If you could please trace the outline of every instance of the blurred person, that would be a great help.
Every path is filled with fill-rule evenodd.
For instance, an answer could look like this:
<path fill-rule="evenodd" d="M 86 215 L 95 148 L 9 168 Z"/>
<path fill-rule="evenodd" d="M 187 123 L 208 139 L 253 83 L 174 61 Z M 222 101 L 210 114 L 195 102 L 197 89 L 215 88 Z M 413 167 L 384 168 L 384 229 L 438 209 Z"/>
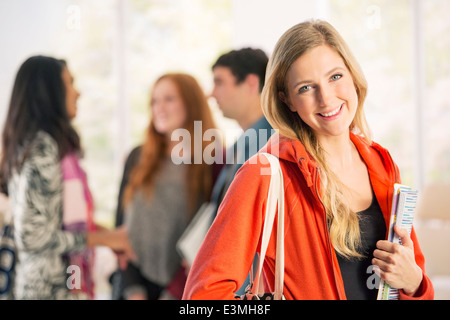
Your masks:
<path fill-rule="evenodd" d="M 378 287 L 369 280 L 376 274 L 394 288 L 399 288 L 399 299 L 434 299 L 433 285 L 424 272 L 425 261 L 413 227 L 411 234 L 396 226 L 394 230 L 400 236 L 403 246 L 386 240 L 390 217 L 394 184 L 400 182 L 400 171 L 387 150 L 372 140 L 363 110 L 367 89 L 367 84 L 362 70 L 345 42 L 336 30 L 328 22 L 312 20 L 300 23 L 287 30 L 278 41 L 268 64 L 266 80 L 262 95 L 262 105 L 265 115 L 274 128 L 279 130 L 260 151 L 272 153 L 277 150 L 284 181 L 285 213 L 285 263 L 283 292 L 285 299 L 345 299 L 372 300 L 377 298 Z M 252 162 L 245 163 L 237 173 L 221 205 L 217 216 L 189 272 L 183 299 L 234 299 L 252 264 L 254 254 L 259 252 L 268 190 L 271 176 L 262 174 L 269 169 L 269 163 L 255 154 Z M 271 235 L 263 269 L 267 293 L 274 291 L 276 236 Z M 378 268 L 377 274 L 367 272 L 370 267 Z"/>
<path fill-rule="evenodd" d="M 237 170 L 266 143 L 273 132 L 272 127 L 264 116 L 261 106 L 261 91 L 264 86 L 266 69 L 269 58 L 263 50 L 255 48 L 243 48 L 230 51 L 221 55 L 212 66 L 214 85 L 211 95 L 216 101 L 224 117 L 235 120 L 244 132 L 226 152 L 225 157 L 225 163 L 214 186 L 212 200 L 219 206 Z"/>
<path fill-rule="evenodd" d="M 212 114 L 203 91 L 195 78 L 190 75 L 182 73 L 167 73 L 157 79 L 152 89 L 150 101 L 151 118 L 143 144 L 134 148 L 127 157 L 119 192 L 119 198 L 116 216 L 116 225 L 125 224 L 129 230 L 132 246 L 138 258 L 135 262 L 124 262 L 119 254 L 119 265 L 127 265 L 125 269 L 115 273 L 112 278 L 114 298 L 132 300 L 181 299 L 186 277 L 185 271 L 181 264 L 181 258 L 176 250 L 176 243 L 193 215 L 202 203 L 209 199 L 213 181 L 212 166 L 204 162 L 198 163 L 194 162 L 195 150 L 203 151 L 211 142 L 202 140 L 200 147 L 195 145 L 194 122 L 200 121 L 202 132 L 215 128 Z M 179 142 L 171 134 L 180 129 L 190 134 L 191 140 L 190 148 L 183 149 L 183 154 L 174 151 Z M 179 157 L 186 160 L 180 164 Z M 222 148 L 221 141 L 216 142 Z"/>
<path fill-rule="evenodd" d="M 16 76 L 2 137 L 2 151 L 0 165 L 0 180 L 3 192 L 8 195 L 14 222 L 14 236 L 18 254 L 15 269 L 16 274 L 13 291 L 15 299 L 42 299 L 46 300 L 61 299 L 94 299 L 94 285 L 92 277 L 93 259 L 93 246 L 107 246 L 126 255 L 131 259 L 135 258 L 129 242 L 125 228 L 110 230 L 96 227 L 93 220 L 93 200 L 88 188 L 86 176 L 78 161 L 82 154 L 81 139 L 71 123 L 77 112 L 77 100 L 80 95 L 73 85 L 73 77 L 65 61 L 51 57 L 38 55 L 28 58 L 20 67 Z"/>

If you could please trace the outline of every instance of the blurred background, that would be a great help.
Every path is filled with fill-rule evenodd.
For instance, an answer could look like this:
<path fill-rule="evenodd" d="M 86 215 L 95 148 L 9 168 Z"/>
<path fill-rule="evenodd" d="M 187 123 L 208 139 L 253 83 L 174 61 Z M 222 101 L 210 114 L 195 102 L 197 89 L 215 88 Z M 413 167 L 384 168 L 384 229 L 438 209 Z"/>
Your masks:
<path fill-rule="evenodd" d="M 209 95 L 212 88 L 211 66 L 221 53 L 246 46 L 261 47 L 269 56 L 280 35 L 294 24 L 310 18 L 320 18 L 331 22 L 346 39 L 363 68 L 369 84 L 369 91 L 365 107 L 374 140 L 387 148 L 399 166 L 403 183 L 419 189 L 419 207 L 415 225 L 427 262 L 427 271 L 436 287 L 436 299 L 450 299 L 450 139 L 450 7 L 450 0 L 314 0 L 95 0 L 0 0 L 0 130 L 3 124 L 15 75 L 21 63 L 31 55 L 42 54 L 66 59 L 75 78 L 75 85 L 81 93 L 75 125 L 80 133 L 85 150 L 83 163 L 95 201 L 97 222 L 107 227 L 113 227 L 119 186 L 125 158 L 131 148 L 140 143 L 149 120 L 149 91 L 155 79 L 167 71 L 182 71 L 194 75 Z M 98 248 L 98 299 L 109 299 L 108 275 L 115 269 L 114 255 L 106 249 Z M 218 125 L 226 133 L 238 128 L 237 123 L 223 117 L 211 97 L 210 103 Z M 233 134 L 224 142 L 233 144 Z"/>

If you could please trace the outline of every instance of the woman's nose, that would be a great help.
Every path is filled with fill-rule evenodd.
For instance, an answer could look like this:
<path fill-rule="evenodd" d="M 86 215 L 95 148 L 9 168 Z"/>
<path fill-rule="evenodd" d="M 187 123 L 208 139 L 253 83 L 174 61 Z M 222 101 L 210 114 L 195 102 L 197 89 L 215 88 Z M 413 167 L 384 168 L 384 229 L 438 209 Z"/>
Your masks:
<path fill-rule="evenodd" d="M 317 97 L 319 101 L 319 105 L 325 107 L 329 106 L 331 102 L 334 95 L 333 94 L 332 88 L 330 88 L 327 86 L 320 86 L 318 90 L 317 91 Z"/>

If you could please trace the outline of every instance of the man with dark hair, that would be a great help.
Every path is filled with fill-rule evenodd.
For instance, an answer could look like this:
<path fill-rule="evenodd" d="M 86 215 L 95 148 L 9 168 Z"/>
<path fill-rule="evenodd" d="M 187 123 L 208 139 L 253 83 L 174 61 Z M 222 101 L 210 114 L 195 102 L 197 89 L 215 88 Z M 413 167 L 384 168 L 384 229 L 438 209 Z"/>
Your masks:
<path fill-rule="evenodd" d="M 212 67 L 214 78 L 214 87 L 211 95 L 215 98 L 219 107 L 222 111 L 224 116 L 235 120 L 244 131 L 233 146 L 227 150 L 226 162 L 214 186 L 212 198 L 219 206 L 235 174 L 242 164 L 257 152 L 267 141 L 273 132 L 272 128 L 264 116 L 261 107 L 261 92 L 264 85 L 268 56 L 260 49 L 244 48 L 239 50 L 233 50 L 220 56 Z"/>
<path fill-rule="evenodd" d="M 233 50 L 220 56 L 212 67 L 213 72 L 218 67 L 224 67 L 229 68 L 233 75 L 235 76 L 237 83 L 242 83 L 250 73 L 257 75 L 260 80 L 259 92 L 261 92 L 264 85 L 265 76 L 268 59 L 267 55 L 260 49 L 244 48 L 239 50 Z"/>

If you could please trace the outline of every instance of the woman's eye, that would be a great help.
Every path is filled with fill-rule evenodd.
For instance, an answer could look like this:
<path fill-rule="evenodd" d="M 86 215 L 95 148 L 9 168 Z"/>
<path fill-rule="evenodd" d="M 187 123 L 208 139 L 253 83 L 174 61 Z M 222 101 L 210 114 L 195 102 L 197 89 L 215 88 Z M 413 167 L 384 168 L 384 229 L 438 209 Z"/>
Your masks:
<path fill-rule="evenodd" d="M 311 85 L 306 85 L 301 87 L 300 87 L 298 92 L 301 93 L 305 92 L 311 89 Z"/>
<path fill-rule="evenodd" d="M 336 74 L 334 75 L 330 78 L 334 81 L 340 79 L 342 76 L 342 74 Z"/>

